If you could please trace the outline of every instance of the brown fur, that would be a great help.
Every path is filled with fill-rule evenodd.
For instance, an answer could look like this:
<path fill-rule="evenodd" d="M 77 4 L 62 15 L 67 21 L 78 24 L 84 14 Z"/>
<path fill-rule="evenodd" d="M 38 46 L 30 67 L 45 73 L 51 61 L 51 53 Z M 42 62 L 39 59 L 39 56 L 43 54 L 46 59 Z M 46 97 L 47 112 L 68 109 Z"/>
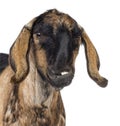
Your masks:
<path fill-rule="evenodd" d="M 40 69 L 45 76 L 46 76 L 48 64 L 45 50 L 39 46 L 39 41 L 35 33 L 33 36 L 34 43 L 30 45 L 31 34 L 31 30 L 33 25 L 37 18 L 34 19 L 24 26 L 21 32 L 13 45 L 10 50 L 9 62 L 9 66 L 6 67 L 4 71 L 0 75 L 0 94 L 1 98 L 0 99 L 0 126 L 65 126 L 65 113 L 63 103 L 61 98 L 60 91 L 58 91 L 53 87 L 49 84 L 44 81 L 36 69 Z M 99 60 L 98 55 L 95 48 L 89 38 L 85 31 L 80 27 L 79 27 L 82 32 L 81 37 L 75 39 L 79 42 L 78 47 L 74 50 L 72 58 L 72 67 L 74 67 L 76 57 L 78 53 L 79 47 L 82 42 L 85 44 L 87 62 L 88 72 L 91 78 L 101 86 L 104 87 L 107 85 L 107 81 L 105 78 L 101 77 L 98 71 L 99 69 Z M 58 24 L 64 24 L 70 32 L 74 28 L 75 22 L 70 16 L 63 13 L 61 13 L 56 10 L 51 10 L 48 14 L 44 19 L 45 24 L 51 24 L 54 28 L 54 33 L 56 33 L 56 29 L 58 28 Z M 44 37 L 40 37 L 41 41 L 47 39 Z"/>
<path fill-rule="evenodd" d="M 100 76 L 99 72 L 98 72 L 100 65 L 100 63 L 98 55 L 94 46 L 88 36 L 84 30 L 82 34 L 82 35 L 85 42 L 86 57 L 88 62 L 87 61 L 88 72 L 90 76 L 99 86 L 104 87 L 107 85 L 107 81 L 104 77 Z"/>

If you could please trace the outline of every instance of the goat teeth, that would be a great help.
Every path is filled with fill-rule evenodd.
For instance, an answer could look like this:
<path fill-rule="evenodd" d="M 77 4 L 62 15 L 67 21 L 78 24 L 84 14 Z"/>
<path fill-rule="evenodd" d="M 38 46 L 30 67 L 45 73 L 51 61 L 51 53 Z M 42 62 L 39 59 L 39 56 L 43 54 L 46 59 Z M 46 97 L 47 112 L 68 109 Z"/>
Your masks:
<path fill-rule="evenodd" d="M 61 72 L 61 75 L 65 75 L 69 73 L 67 72 L 63 71 L 65 72 Z"/>

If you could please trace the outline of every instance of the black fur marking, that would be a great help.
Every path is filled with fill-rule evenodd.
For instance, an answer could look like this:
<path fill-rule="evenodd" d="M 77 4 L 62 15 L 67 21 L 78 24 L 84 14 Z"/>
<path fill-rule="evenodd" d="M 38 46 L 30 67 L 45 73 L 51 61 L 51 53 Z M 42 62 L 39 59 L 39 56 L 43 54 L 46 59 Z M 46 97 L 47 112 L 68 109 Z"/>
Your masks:
<path fill-rule="evenodd" d="M 79 50 L 79 39 L 81 36 L 81 34 L 82 32 L 77 23 L 73 19 L 74 23 L 72 25 L 71 29 L 63 22 L 59 22 L 61 18 L 59 20 L 57 24 L 58 25 L 55 25 L 51 23 L 49 23 L 49 18 L 51 21 L 51 16 L 53 15 L 46 15 L 52 11 L 54 11 L 55 12 L 57 16 L 62 16 L 62 12 L 61 15 L 55 10 L 51 10 L 51 11 L 45 13 L 39 16 L 38 17 L 36 21 L 34 23 L 32 29 L 32 34 L 36 34 L 38 39 L 39 39 L 38 46 L 44 50 L 46 54 L 46 58 L 48 66 L 47 71 L 47 77 L 45 76 L 44 75 L 40 69 L 38 69 L 39 74 L 41 75 L 43 80 L 47 80 L 54 84 L 52 85 L 56 87 L 58 87 L 56 88 L 67 86 L 71 81 L 73 77 L 74 71 L 72 67 L 73 59 L 73 55 L 75 50 Z M 61 73 L 65 71 L 69 73 L 67 76 L 61 76 Z M 32 37 L 32 43 L 34 43 L 34 39 Z M 46 20 L 43 19 L 46 18 Z M 61 83 L 62 81 L 62 85 Z"/>
<path fill-rule="evenodd" d="M 7 67 L 9 63 L 8 64 L 8 59 L 9 55 L 7 54 L 0 53 L 0 73 Z"/>

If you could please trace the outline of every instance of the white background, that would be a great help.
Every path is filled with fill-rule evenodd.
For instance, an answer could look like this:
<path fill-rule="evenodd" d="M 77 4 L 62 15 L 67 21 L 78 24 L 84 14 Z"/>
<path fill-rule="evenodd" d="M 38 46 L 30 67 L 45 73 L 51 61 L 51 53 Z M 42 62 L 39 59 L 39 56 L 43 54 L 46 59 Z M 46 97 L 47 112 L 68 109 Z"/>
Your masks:
<path fill-rule="evenodd" d="M 79 54 L 76 61 L 76 72 L 75 77 L 71 85 L 67 87 L 62 90 L 62 96 L 64 103 L 66 112 L 67 122 L 66 121 L 67 126 L 120 126 L 120 65 L 120 43 L 120 5 L 119 0 L 59 0 L 5 0 L 0 3 L 0 52 L 8 53 L 9 49 L 19 33 L 23 26 L 25 24 L 31 20 L 32 18 L 37 16 L 45 11 L 49 9 L 55 8 L 59 10 L 72 16 L 79 24 L 83 26 L 86 31 L 94 44 L 98 52 L 100 58 L 101 64 L 100 72 L 102 76 L 105 76 L 109 81 L 107 88 L 101 88 L 94 82 L 90 79 L 87 73 L 86 65 L 86 61 L 84 52 L 84 48 L 85 47 L 81 46 Z"/>

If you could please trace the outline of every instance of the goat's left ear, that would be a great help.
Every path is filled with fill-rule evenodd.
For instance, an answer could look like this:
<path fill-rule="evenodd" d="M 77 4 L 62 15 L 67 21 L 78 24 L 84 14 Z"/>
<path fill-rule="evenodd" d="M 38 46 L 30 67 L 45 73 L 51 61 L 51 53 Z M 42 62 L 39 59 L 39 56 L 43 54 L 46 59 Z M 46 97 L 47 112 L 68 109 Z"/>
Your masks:
<path fill-rule="evenodd" d="M 16 83 L 18 83 L 23 80 L 26 76 L 29 70 L 28 58 L 28 54 L 27 56 L 29 49 L 29 43 L 31 35 L 31 31 L 33 24 L 36 19 L 35 17 L 33 20 L 28 23 L 28 24 L 24 26 L 22 30 L 16 40 L 12 46 L 10 50 L 10 64 L 12 68 L 15 73 L 16 74 L 12 77 L 11 82 Z"/>
<path fill-rule="evenodd" d="M 81 35 L 83 45 L 84 44 L 86 56 L 87 61 L 87 65 L 88 73 L 92 80 L 93 79 L 99 86 L 103 87 L 106 87 L 108 82 L 108 80 L 100 75 L 99 72 L 100 63 L 99 59 L 98 54 L 93 44 L 87 34 L 83 28 L 80 28 L 82 32 Z"/>

